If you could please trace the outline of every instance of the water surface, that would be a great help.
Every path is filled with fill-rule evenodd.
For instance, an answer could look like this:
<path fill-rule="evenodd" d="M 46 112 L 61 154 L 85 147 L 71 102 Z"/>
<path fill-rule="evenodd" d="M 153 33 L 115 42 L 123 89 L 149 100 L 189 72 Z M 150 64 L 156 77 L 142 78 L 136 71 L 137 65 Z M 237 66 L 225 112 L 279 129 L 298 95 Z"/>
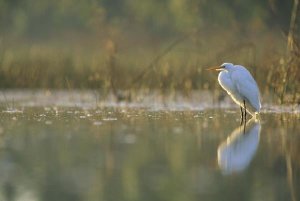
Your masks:
<path fill-rule="evenodd" d="M 129 201 L 134 200 L 152 201 L 199 200 L 300 200 L 300 157 L 299 113 L 263 113 L 260 121 L 249 121 L 246 127 L 240 127 L 239 110 L 229 109 L 184 110 L 179 111 L 161 110 L 154 111 L 144 108 L 104 107 L 87 109 L 67 107 L 25 107 L 15 110 L 2 109 L 0 124 L 0 200 L 68 200 L 72 201 L 81 200 Z"/>

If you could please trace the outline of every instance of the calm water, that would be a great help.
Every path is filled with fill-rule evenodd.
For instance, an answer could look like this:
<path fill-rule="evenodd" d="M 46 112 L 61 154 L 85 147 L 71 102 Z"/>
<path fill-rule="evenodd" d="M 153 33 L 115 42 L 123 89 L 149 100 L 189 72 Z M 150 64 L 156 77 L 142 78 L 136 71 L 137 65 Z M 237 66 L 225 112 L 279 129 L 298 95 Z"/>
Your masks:
<path fill-rule="evenodd" d="M 108 108 L 87 109 L 64 107 L 26 107 L 19 111 L 1 111 L 0 128 L 0 200 L 44 200 L 55 201 L 59 200 L 74 201 L 81 200 L 94 201 L 132 201 L 137 200 L 148 201 L 249 200 L 253 201 L 284 200 L 300 200 L 300 136 L 299 113 L 263 113 L 260 122 L 249 121 L 245 128 L 240 126 L 238 109 L 191 111 L 152 111 L 148 109 Z"/>

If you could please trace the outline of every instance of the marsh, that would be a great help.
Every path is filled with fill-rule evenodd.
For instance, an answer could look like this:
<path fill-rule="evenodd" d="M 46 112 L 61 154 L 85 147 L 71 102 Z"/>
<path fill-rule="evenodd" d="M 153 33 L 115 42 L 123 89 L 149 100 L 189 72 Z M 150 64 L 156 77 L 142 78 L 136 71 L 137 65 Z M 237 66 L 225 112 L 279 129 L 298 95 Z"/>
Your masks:
<path fill-rule="evenodd" d="M 1 176 L 0 189 L 0 200 L 90 200 L 201 200 L 299 200 L 300 172 L 299 145 L 299 109 L 286 109 L 284 113 L 274 109 L 264 109 L 261 115 L 261 121 L 249 120 L 246 128 L 240 127 L 239 110 L 234 107 L 186 107 L 191 103 L 166 105 L 152 104 L 142 105 L 136 104 L 128 105 L 124 104 L 96 107 L 87 104 L 82 100 L 74 104 L 62 105 L 65 99 L 60 95 L 61 99 L 56 99 L 56 106 L 50 106 L 45 102 L 41 101 L 45 106 L 35 105 L 33 100 L 23 99 L 24 105 L 16 100 L 15 110 L 2 108 L 0 124 L 0 172 Z"/>

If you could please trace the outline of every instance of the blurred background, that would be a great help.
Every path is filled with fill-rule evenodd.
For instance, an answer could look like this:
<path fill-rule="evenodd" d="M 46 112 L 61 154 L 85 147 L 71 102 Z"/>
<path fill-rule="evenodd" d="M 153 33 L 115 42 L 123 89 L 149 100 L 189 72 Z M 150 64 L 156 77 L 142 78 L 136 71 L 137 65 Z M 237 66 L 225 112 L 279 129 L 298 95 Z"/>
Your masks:
<path fill-rule="evenodd" d="M 141 90 L 148 91 L 157 90 L 164 94 L 181 92 L 187 95 L 193 90 L 211 90 L 219 94 L 222 90 L 217 83 L 217 74 L 205 72 L 205 68 L 227 62 L 245 65 L 251 72 L 257 81 L 262 93 L 272 101 L 282 103 L 300 103 L 299 88 L 300 84 L 299 15 L 299 2 L 295 0 L 255 0 L 249 1 L 227 0 L 145 0 L 141 1 L 129 0 L 38 0 L 0 0 L 0 88 L 5 89 L 91 89 L 99 91 L 103 94 L 111 92 L 119 99 L 130 99 L 130 94 Z"/>
<path fill-rule="evenodd" d="M 73 0 L 0 0 L 0 200 L 106 200 L 143 201 L 152 200 L 289 200 L 296 201 L 300 196 L 300 123 L 300 0 Z M 239 108 L 228 107 L 232 104 L 237 107 L 217 83 L 217 73 L 207 72 L 206 68 L 224 63 L 229 62 L 246 66 L 257 81 L 263 98 L 263 119 L 248 142 L 246 133 L 241 134 Z M 217 161 L 219 148 L 224 143 L 244 156 L 244 172 L 234 172 L 232 176 L 222 174 L 222 168 Z M 246 150 L 251 149 L 250 158 L 244 150 L 245 145 Z"/>

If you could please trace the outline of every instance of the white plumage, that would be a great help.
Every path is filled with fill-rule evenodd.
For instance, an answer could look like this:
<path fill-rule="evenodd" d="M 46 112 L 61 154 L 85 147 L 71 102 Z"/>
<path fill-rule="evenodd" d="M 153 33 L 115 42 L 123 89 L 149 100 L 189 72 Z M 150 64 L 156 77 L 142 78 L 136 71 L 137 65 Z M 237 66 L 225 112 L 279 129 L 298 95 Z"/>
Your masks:
<path fill-rule="evenodd" d="M 256 114 L 260 112 L 261 104 L 260 99 L 260 95 L 259 90 L 257 84 L 252 76 L 248 70 L 244 67 L 240 65 L 234 65 L 231 63 L 225 63 L 218 67 L 213 69 L 222 71 L 219 74 L 218 79 L 219 83 L 222 87 L 232 98 L 239 106 L 247 110 L 250 114 L 254 116 Z M 246 107 L 244 107 L 244 101 Z"/>

